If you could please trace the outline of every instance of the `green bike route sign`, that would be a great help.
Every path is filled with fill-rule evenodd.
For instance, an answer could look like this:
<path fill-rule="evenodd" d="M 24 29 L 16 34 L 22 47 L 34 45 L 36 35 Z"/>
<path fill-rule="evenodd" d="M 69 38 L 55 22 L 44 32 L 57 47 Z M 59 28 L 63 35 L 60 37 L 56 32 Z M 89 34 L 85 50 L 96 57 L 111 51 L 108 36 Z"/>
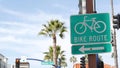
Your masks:
<path fill-rule="evenodd" d="M 109 13 L 100 13 L 98 14 L 88 14 L 72 15 L 70 18 L 70 26 L 71 34 L 70 32 L 71 36 L 71 44 L 73 45 L 71 49 L 72 49 L 72 54 L 90 54 L 99 53 L 110 52 L 111 50 L 111 35 L 110 22 L 110 18 Z"/>
<path fill-rule="evenodd" d="M 71 49 L 72 49 L 72 54 L 94 54 L 99 53 L 110 52 L 111 50 L 111 46 L 113 46 L 109 43 L 105 43 L 107 44 L 99 44 L 85 45 L 73 45 Z"/>
<path fill-rule="evenodd" d="M 72 15 L 70 18 L 70 22 L 71 38 L 71 43 L 74 44 L 82 44 L 80 45 L 84 44 L 97 43 L 111 42 L 109 41 L 111 41 L 111 37 L 110 22 L 110 18 L 109 13 L 100 13 L 98 14 L 86 14 L 76 15 Z"/>

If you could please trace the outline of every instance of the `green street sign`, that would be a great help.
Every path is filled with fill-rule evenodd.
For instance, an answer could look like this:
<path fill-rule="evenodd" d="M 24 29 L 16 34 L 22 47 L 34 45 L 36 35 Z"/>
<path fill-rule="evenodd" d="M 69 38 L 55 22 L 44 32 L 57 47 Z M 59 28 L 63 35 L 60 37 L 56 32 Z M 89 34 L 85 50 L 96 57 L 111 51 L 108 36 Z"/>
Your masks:
<path fill-rule="evenodd" d="M 55 63 L 52 61 L 44 61 L 46 62 L 41 62 L 41 65 L 53 65 Z"/>
<path fill-rule="evenodd" d="M 100 43 L 109 42 L 111 41 L 111 35 L 110 22 L 110 18 L 109 13 L 100 13 L 98 14 L 88 14 L 72 15 L 70 18 L 70 22 L 71 38 L 71 43 L 74 44 L 89 44 L 94 43 L 92 44 L 96 43 Z"/>
<path fill-rule="evenodd" d="M 104 43 L 106 44 L 97 44 L 83 45 L 73 45 L 71 49 L 72 49 L 72 54 L 94 54 L 98 53 L 111 52 L 112 48 L 111 49 L 112 44 L 108 43 Z"/>

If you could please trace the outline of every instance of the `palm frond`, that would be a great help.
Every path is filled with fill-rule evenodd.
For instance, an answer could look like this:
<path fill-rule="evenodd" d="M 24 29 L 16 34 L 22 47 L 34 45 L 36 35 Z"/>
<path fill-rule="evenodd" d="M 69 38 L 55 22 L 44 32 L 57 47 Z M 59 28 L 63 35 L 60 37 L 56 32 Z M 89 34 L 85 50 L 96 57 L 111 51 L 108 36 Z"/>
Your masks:
<path fill-rule="evenodd" d="M 63 33 L 67 31 L 65 25 L 64 27 L 64 23 L 59 21 L 60 20 L 50 20 L 49 22 L 48 20 L 48 24 L 49 25 L 43 24 L 44 28 L 40 30 L 42 31 L 39 32 L 39 35 L 43 35 L 47 36 L 52 37 L 55 35 L 59 34 L 60 38 L 64 38 L 64 34 Z"/>

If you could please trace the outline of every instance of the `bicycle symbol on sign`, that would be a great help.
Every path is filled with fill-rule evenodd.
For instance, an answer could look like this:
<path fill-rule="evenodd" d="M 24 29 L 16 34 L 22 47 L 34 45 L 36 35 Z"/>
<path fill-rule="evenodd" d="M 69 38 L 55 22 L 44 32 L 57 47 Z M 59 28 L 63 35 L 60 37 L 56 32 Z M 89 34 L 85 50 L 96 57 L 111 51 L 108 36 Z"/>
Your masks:
<path fill-rule="evenodd" d="M 78 34 L 84 34 L 86 32 L 87 28 L 88 27 L 91 31 L 92 33 L 93 31 L 93 30 L 98 33 L 102 33 L 106 30 L 106 26 L 105 22 L 101 21 L 96 21 L 96 18 L 92 18 L 92 20 L 87 20 L 86 21 L 87 16 L 84 16 L 84 18 L 83 22 L 77 23 L 74 28 L 75 32 Z M 91 25 L 87 25 L 89 24 L 85 22 L 89 22 L 90 21 L 93 23 Z"/>

